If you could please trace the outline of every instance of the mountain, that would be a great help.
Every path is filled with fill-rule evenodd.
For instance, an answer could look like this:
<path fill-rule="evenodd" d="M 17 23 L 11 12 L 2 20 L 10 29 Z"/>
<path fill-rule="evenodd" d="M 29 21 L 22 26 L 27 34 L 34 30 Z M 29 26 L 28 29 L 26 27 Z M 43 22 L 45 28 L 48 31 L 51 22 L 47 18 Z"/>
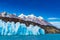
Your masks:
<path fill-rule="evenodd" d="M 43 19 L 44 18 L 40 16 L 38 17 L 34 16 L 33 14 L 29 15 L 25 16 L 27 15 L 22 14 L 17 17 L 16 15 L 11 14 L 7 14 L 7 12 L 4 12 L 0 14 L 0 19 L 4 20 L 5 22 L 10 21 L 10 22 L 13 21 L 16 23 L 16 22 L 25 23 L 27 27 L 31 24 L 35 26 L 36 25 L 37 25 L 43 29 L 45 30 L 46 34 L 49 33 L 60 33 L 60 29 L 59 29 L 55 27 L 51 24 Z"/>
<path fill-rule="evenodd" d="M 38 17 L 34 16 L 33 14 L 29 15 L 25 16 L 27 15 L 22 14 L 17 17 L 24 19 L 22 20 L 26 21 L 31 21 L 37 23 L 41 25 L 52 25 L 50 24 L 43 19 L 44 18 L 40 16 Z"/>

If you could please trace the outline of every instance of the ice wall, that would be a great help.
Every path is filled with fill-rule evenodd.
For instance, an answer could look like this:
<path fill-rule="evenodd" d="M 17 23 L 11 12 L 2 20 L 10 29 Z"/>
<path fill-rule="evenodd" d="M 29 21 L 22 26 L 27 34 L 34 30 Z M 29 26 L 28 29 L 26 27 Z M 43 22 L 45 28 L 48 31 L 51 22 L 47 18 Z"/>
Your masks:
<path fill-rule="evenodd" d="M 43 34 L 41 35 L 45 34 L 45 33 L 44 29 L 43 29 L 36 25 L 36 26 L 31 25 L 31 24 L 27 27 L 24 23 L 16 22 L 17 23 L 13 22 L 11 22 L 7 21 L 9 22 L 4 22 L 4 21 L 0 19 L 0 35 L 39 35 Z"/>

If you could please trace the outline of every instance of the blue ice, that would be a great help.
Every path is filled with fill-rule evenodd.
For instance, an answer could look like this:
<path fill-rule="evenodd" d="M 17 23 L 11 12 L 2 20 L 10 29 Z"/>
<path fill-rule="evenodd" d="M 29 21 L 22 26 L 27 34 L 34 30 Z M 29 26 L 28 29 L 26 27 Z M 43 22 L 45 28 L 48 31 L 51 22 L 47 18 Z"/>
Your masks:
<path fill-rule="evenodd" d="M 9 22 L 4 22 L 4 21 L 0 19 L 0 35 L 39 35 L 43 34 L 41 35 L 45 34 L 45 30 L 36 25 L 34 27 L 31 23 L 28 27 L 23 23 L 17 22 L 16 23 L 12 21 L 12 22 L 7 21 Z"/>

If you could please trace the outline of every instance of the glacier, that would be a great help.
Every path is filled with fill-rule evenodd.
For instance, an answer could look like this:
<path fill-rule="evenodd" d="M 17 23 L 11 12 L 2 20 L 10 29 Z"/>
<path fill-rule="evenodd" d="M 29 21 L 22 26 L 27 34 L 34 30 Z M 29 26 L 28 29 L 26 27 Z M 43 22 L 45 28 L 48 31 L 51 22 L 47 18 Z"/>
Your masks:
<path fill-rule="evenodd" d="M 36 25 L 34 27 L 31 23 L 29 26 L 27 26 L 23 23 L 17 22 L 16 23 L 12 21 L 12 22 L 7 21 L 7 22 L 4 21 L 0 19 L 0 35 L 41 35 L 45 34 L 45 30 Z"/>

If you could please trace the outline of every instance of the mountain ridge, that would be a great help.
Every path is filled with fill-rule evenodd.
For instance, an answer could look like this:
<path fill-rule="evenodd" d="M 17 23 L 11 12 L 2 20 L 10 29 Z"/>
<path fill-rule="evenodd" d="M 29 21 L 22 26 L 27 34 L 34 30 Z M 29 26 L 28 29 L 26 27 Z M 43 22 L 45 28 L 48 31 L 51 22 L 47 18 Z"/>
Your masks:
<path fill-rule="evenodd" d="M 43 23 L 43 24 L 45 24 L 45 25 L 38 24 L 40 23 L 38 23 L 34 22 L 34 18 L 33 21 L 29 21 L 22 19 L 23 17 L 22 18 L 15 16 L 17 15 L 12 16 L 14 15 L 5 16 L 7 15 L 4 11 L 4 14 L 3 12 L 1 16 L 0 14 L 0 19 L 4 20 L 5 22 L 10 21 L 11 23 L 11 21 L 24 23 L 28 26 L 31 24 L 33 25 L 37 25 L 45 30 L 46 34 L 49 33 L 60 33 L 60 29 L 58 29 L 49 23 L 47 21 L 43 20 Z M 50 25 L 47 25 L 45 23 L 44 22 L 46 22 L 48 24 Z M 24 15 L 24 17 L 25 17 L 25 16 Z M 41 23 L 41 20 L 40 21 Z M 39 22 L 39 21 L 38 20 L 38 22 Z"/>

